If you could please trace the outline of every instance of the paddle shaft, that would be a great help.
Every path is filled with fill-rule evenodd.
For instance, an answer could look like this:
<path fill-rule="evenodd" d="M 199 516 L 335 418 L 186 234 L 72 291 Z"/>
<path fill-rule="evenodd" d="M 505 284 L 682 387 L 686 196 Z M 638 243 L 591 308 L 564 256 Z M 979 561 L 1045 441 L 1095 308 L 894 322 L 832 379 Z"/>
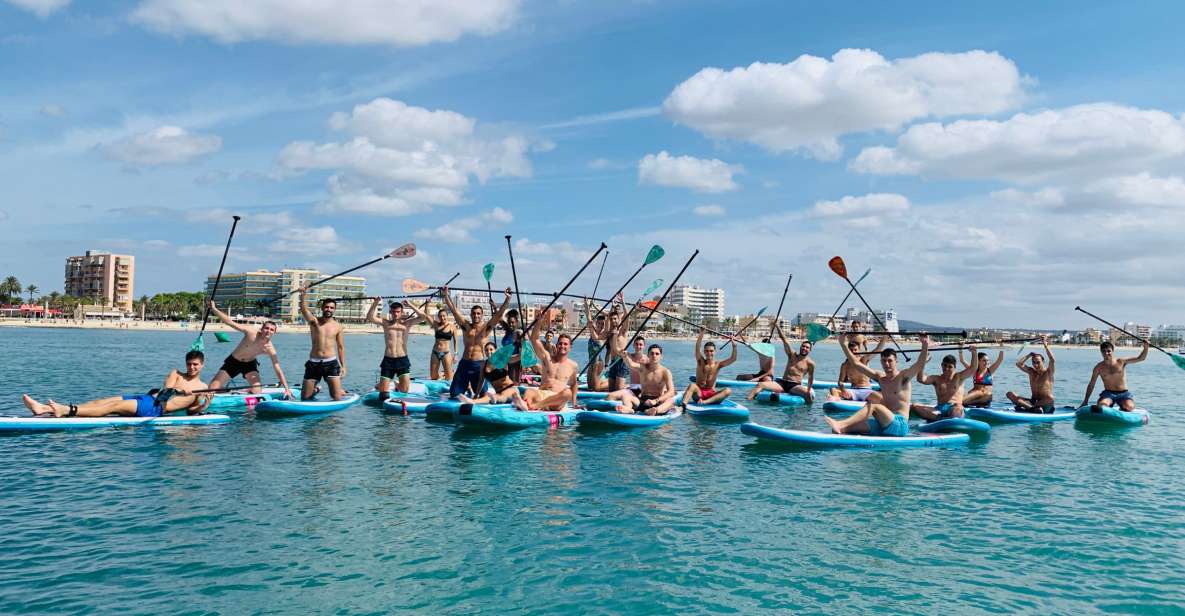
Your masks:
<path fill-rule="evenodd" d="M 849 278 L 844 275 L 844 280 L 848 282 L 852 290 L 857 296 L 869 311 L 885 333 L 890 337 L 896 347 L 903 355 L 906 361 L 910 361 L 909 355 L 900 345 L 892 333 L 887 333 L 887 328 L 876 312 L 871 307 Z"/>
<path fill-rule="evenodd" d="M 203 393 L 215 393 L 237 391 L 254 388 L 256 385 L 246 385 L 242 386 L 238 386 L 221 388 L 210 389 L 194 390 L 190 393 L 196 394 Z M 261 384 L 260 387 L 265 388 L 273 388 L 283 386 L 279 383 L 274 383 L 272 384 Z"/>
<path fill-rule="evenodd" d="M 1114 329 L 1122 332 L 1132 338 L 1140 341 L 1162 352 L 1171 357 L 1174 357 L 1174 354 L 1154 344 L 1149 340 L 1132 333 L 1083 309 L 1079 306 L 1075 306 L 1075 310 L 1079 311 L 1109 326 Z"/>
<path fill-rule="evenodd" d="M 686 324 L 694 327 L 698 327 L 709 333 L 726 339 L 729 335 L 706 327 L 675 315 L 658 310 L 656 304 L 656 308 L 646 308 L 672 320 Z M 757 351 L 749 343 L 738 341 L 743 345 L 757 353 Z"/>
<path fill-rule="evenodd" d="M 992 345 L 1006 343 L 1033 342 L 1041 339 L 1039 338 L 1024 338 L 1022 339 L 1008 339 L 996 341 L 982 341 L 965 343 L 961 346 L 946 346 L 932 347 L 928 349 L 930 352 L 952 350 L 969 350 L 970 346 L 986 345 L 981 348 L 988 348 Z M 882 351 L 861 351 L 854 354 L 859 355 L 867 355 L 878 354 Z M 912 349 L 908 352 L 920 352 L 920 349 Z"/>
<path fill-rule="evenodd" d="M 232 225 L 220 264 L 213 289 L 210 298 L 215 299 L 228 254 L 230 246 L 234 236 L 238 221 L 242 218 L 234 214 Z M 209 306 L 207 306 L 204 312 L 203 321 L 199 336 L 200 337 L 204 331 L 207 325 L 210 312 Z"/>
<path fill-rule="evenodd" d="M 602 259 L 602 263 L 591 295 L 595 296 L 598 289 L 609 254 L 609 250 L 606 250 Z"/>
<path fill-rule="evenodd" d="M 529 327 L 524 328 L 523 332 L 529 332 L 544 314 L 547 314 L 556 302 L 579 277 L 595 259 L 599 254 L 607 248 L 606 244 L 602 242 L 597 250 L 586 262 L 580 269 L 564 286 L 559 292 L 554 294 L 553 298 L 542 311 L 538 312 Z"/>
<path fill-rule="evenodd" d="M 743 334 L 743 332 L 755 323 L 761 315 L 759 314 L 753 317 L 749 322 L 734 334 L 734 336 L 738 337 Z M 733 340 L 730 338 L 725 344 L 721 346 L 721 350 L 723 350 L 731 344 Z"/>
<path fill-rule="evenodd" d="M 793 277 L 793 274 L 789 274 L 777 312 L 774 321 L 771 323 L 770 332 L 767 337 L 773 337 L 774 329 L 780 319 L 780 315 Z"/>
<path fill-rule="evenodd" d="M 373 259 L 369 261 L 326 278 L 317 281 L 304 287 L 306 290 L 345 275 L 392 257 L 388 254 L 378 258 Z M 292 295 L 300 291 L 300 288 L 298 288 L 266 301 L 270 304 Z"/>
<path fill-rule="evenodd" d="M 577 339 L 591 324 L 596 318 L 604 312 L 604 310 L 610 306 L 614 300 L 612 298 L 616 298 L 640 273 L 646 267 L 647 263 L 645 261 L 626 281 L 616 292 L 612 294 L 611 299 L 606 301 L 592 316 L 589 320 L 571 339 Z"/>

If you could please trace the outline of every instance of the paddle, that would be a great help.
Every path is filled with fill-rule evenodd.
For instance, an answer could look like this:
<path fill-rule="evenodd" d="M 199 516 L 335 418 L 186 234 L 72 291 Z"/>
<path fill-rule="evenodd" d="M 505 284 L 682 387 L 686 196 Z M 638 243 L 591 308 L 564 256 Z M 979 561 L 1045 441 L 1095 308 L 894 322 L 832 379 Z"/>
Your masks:
<path fill-rule="evenodd" d="M 217 292 L 229 250 L 238 222 L 241 218 L 234 214 L 232 225 L 221 261 L 212 292 L 207 298 L 216 297 Z M 208 322 L 210 311 L 208 304 L 204 312 L 204 314 L 201 328 L 195 340 L 191 345 L 190 351 L 204 351 L 204 344 L 203 335 Z M 219 342 L 225 342 L 230 340 L 228 338 L 224 340 L 222 336 L 216 336 Z"/>
<path fill-rule="evenodd" d="M 1172 353 L 1154 344 L 1149 340 L 1136 335 L 1093 314 L 1076 305 L 1075 310 L 1083 313 L 1107 325 L 1116 330 L 1120 331 L 1134 339 L 1138 340 L 1163 353 L 1169 356 L 1178 368 L 1185 370 L 1185 356 Z"/>
<path fill-rule="evenodd" d="M 747 329 L 755 323 L 763 315 L 767 308 L 763 306 L 750 321 L 734 334 L 735 337 L 739 337 Z M 721 346 L 721 352 L 732 343 L 732 339 L 730 339 Z"/>
<path fill-rule="evenodd" d="M 329 281 L 379 262 L 391 258 L 410 258 L 416 256 L 416 246 L 412 243 L 408 243 L 384 255 L 320 280 L 314 282 L 303 287 L 306 291 L 314 287 Z M 268 300 L 264 304 L 271 304 L 284 298 L 299 292 L 301 288 L 298 288 Z"/>
<path fill-rule="evenodd" d="M 772 338 L 774 330 L 780 319 L 780 315 L 787 295 L 788 289 L 791 283 L 794 274 L 789 274 L 785 288 L 781 299 L 778 308 L 775 318 L 771 324 L 770 331 L 766 338 Z"/>
<path fill-rule="evenodd" d="M 595 296 L 599 286 L 607 260 L 608 254 L 609 256 L 609 251 L 606 250 L 602 260 L 602 262 L 594 287 L 593 291 L 591 295 Z"/>
<path fill-rule="evenodd" d="M 888 329 L 858 290 L 855 285 L 848 277 L 845 263 L 840 256 L 834 256 L 828 263 L 830 269 L 845 280 L 851 288 L 880 326 L 882 331 L 887 332 Z M 910 361 L 909 355 L 905 351 L 901 349 L 900 345 L 890 332 L 889 335 L 890 339 L 902 354 L 906 362 Z"/>
<path fill-rule="evenodd" d="M 856 281 L 840 303 L 829 319 L 829 326 L 833 326 L 835 318 L 846 303 L 855 290 L 855 287 L 859 285 L 871 272 L 871 268 L 868 268 Z"/>
<path fill-rule="evenodd" d="M 487 263 L 482 269 L 482 275 L 487 284 L 487 293 L 490 303 L 493 303 L 492 296 L 492 291 L 491 280 L 495 267 L 494 263 Z"/>
<path fill-rule="evenodd" d="M 235 386 L 220 388 L 208 389 L 194 390 L 190 393 L 196 394 L 203 393 L 218 393 L 245 390 L 255 387 L 254 385 L 244 385 L 240 386 Z M 275 388 L 283 386 L 279 383 L 274 383 L 270 384 L 261 384 L 260 388 Z"/>
<path fill-rule="evenodd" d="M 529 327 L 524 328 L 528 333 L 543 315 L 548 313 L 560 296 L 572 285 L 599 254 L 607 248 L 606 244 L 602 242 L 597 250 L 576 273 L 552 299 L 544 309 L 538 312 Z M 491 364 L 500 369 L 505 368 L 514 351 L 515 344 L 510 344 L 500 347 L 489 359 Z M 521 360 L 526 360 L 528 355 L 524 354 Z"/>
<path fill-rule="evenodd" d="M 727 338 L 728 334 L 712 329 L 670 313 L 665 312 L 657 309 L 658 304 L 655 300 L 640 302 L 641 306 L 649 310 L 672 320 L 678 322 L 694 327 L 703 329 L 707 332 L 722 338 Z M 737 341 L 741 344 L 760 354 L 768 357 L 772 357 L 775 351 L 773 345 L 768 343 L 749 343 L 742 341 Z"/>
<path fill-rule="evenodd" d="M 1040 338 L 1021 338 L 1019 339 L 1008 339 L 992 341 L 969 341 L 964 343 L 960 346 L 944 346 L 932 347 L 928 350 L 931 352 L 953 350 L 965 350 L 972 346 L 986 345 L 981 348 L 986 348 L 991 345 L 1020 342 L 1026 343 L 1038 340 Z M 857 355 L 878 354 L 882 351 L 861 351 L 854 353 Z M 907 352 L 920 352 L 920 349 L 911 349 Z"/>
<path fill-rule="evenodd" d="M 622 293 L 627 286 L 638 276 L 645 267 L 658 261 L 665 255 L 665 250 L 659 245 L 653 245 L 649 250 L 645 258 L 643 263 L 626 281 L 615 293 L 611 294 L 610 298 L 615 298 Z M 571 339 L 576 340 L 594 320 L 607 308 L 612 304 L 612 299 L 601 306 L 585 325 Z"/>

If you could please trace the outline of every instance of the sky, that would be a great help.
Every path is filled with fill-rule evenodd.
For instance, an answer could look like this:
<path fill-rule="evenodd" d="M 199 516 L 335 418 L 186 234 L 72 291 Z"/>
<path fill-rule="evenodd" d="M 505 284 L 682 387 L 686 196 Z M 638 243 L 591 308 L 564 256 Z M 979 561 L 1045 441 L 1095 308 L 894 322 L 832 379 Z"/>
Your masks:
<path fill-rule="evenodd" d="M 60 292 L 64 258 L 92 248 L 136 255 L 136 294 L 199 289 L 218 266 L 233 213 L 241 216 L 227 271 L 295 266 L 342 270 L 414 240 L 420 255 L 364 269 L 372 292 L 397 293 L 406 276 L 436 283 L 460 271 L 457 285 L 482 286 L 481 265 L 495 263 L 494 285 L 512 284 L 505 235 L 510 235 L 522 290 L 551 291 L 563 285 L 604 241 L 609 252 L 600 294 L 607 295 L 634 272 L 653 243 L 668 253 L 625 290 L 629 298 L 660 277 L 669 283 L 694 251 L 700 250 L 681 282 L 726 289 L 728 314 L 776 309 L 788 273 L 794 276 L 784 313 L 832 310 L 849 288 L 826 264 L 841 255 L 854 277 L 872 268 L 860 291 L 877 309 L 896 308 L 901 318 L 942 325 L 1071 328 L 1090 326 L 1076 304 L 1118 322 L 1181 323 L 1185 288 L 1178 255 L 1185 235 L 1185 46 L 1178 30 L 1185 16 L 1182 3 L 972 3 L 445 0 L 136 0 L 89 3 L 66 0 L 0 0 L 0 274 Z M 599 262 L 571 287 L 591 293 Z"/>

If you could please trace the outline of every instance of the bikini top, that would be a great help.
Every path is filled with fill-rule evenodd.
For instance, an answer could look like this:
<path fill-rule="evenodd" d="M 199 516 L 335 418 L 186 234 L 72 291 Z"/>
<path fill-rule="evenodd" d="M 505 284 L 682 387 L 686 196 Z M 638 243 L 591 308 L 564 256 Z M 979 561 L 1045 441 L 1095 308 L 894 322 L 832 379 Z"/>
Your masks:
<path fill-rule="evenodd" d="M 975 374 L 974 380 L 975 384 L 980 385 L 985 385 L 989 386 L 993 385 L 993 379 L 992 375 L 990 371 L 986 371 L 983 375 Z"/>
<path fill-rule="evenodd" d="M 488 365 L 484 373 L 488 382 L 495 383 L 510 377 L 507 369 L 490 368 Z"/>
<path fill-rule="evenodd" d="M 450 340 L 454 337 L 452 331 L 445 330 L 441 329 L 436 329 L 434 336 L 436 340 Z"/>

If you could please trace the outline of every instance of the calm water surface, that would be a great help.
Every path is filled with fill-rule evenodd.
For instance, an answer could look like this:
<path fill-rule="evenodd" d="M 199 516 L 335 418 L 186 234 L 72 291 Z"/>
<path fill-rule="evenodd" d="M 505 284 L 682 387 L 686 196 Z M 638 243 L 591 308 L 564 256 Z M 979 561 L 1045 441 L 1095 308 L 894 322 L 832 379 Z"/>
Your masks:
<path fill-rule="evenodd" d="M 1072 424 L 996 427 L 990 438 L 961 448 L 908 451 L 793 451 L 756 444 L 733 425 L 682 418 L 660 429 L 624 431 L 565 429 L 490 433 L 391 415 L 363 406 L 325 417 L 257 421 L 251 413 L 225 425 L 0 437 L 0 613 L 380 613 L 394 610 L 631 613 L 752 613 L 765 611 L 900 612 L 1181 613 L 1185 602 L 1181 414 L 1173 396 L 1185 375 L 1160 354 L 1129 370 L 1129 384 L 1153 415 L 1150 426 L 1123 431 L 1083 431 Z M 192 333 L 26 330 L 0 329 L 0 414 L 24 414 L 19 393 L 68 401 L 146 390 L 157 385 L 194 339 Z M 369 389 L 377 375 L 381 337 L 348 336 L 349 389 Z M 1064 403 L 1079 401 L 1097 350 L 1058 351 L 1058 395 Z M 753 421 L 775 426 L 823 429 L 820 410 L 753 406 Z M 306 335 L 279 335 L 276 340 L 287 374 L 297 380 L 309 345 Z M 1010 349 L 996 379 L 997 399 L 1009 388 L 1028 387 Z M 693 364 L 688 343 L 666 343 L 668 364 L 683 383 Z M 835 345 L 816 348 L 821 378 L 834 379 L 840 355 Z M 412 343 L 413 374 L 425 374 L 430 339 L 418 336 Z M 207 340 L 209 379 L 231 347 Z M 750 370 L 754 355 L 743 351 L 738 368 Z"/>

